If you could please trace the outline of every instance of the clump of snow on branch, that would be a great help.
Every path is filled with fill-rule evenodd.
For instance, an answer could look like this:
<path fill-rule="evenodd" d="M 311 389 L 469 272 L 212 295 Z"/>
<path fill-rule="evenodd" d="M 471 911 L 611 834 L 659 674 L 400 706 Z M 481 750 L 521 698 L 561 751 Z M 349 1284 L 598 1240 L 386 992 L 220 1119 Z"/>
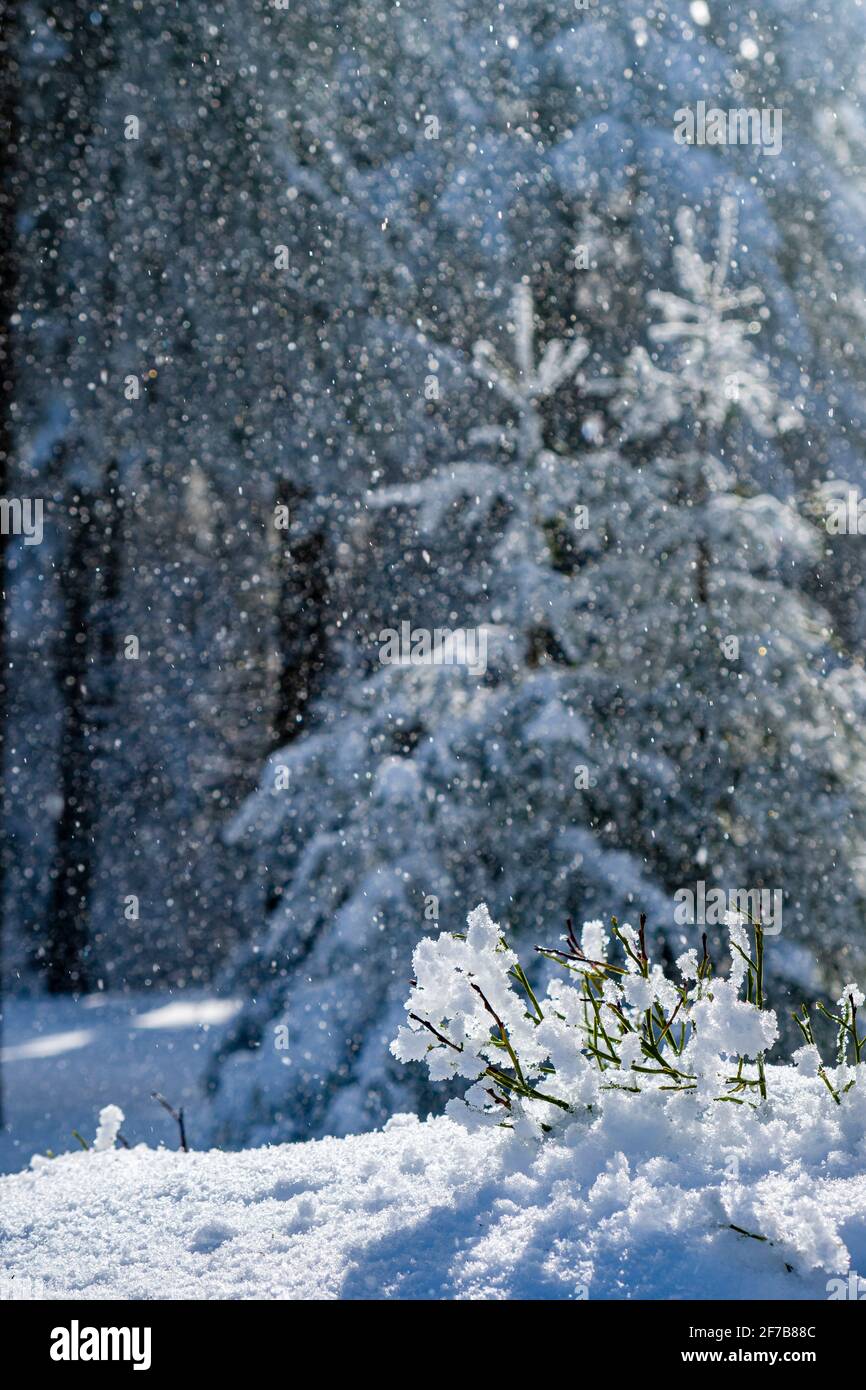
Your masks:
<path fill-rule="evenodd" d="M 759 433 L 767 435 L 790 430 L 800 423 L 798 410 L 780 400 L 765 362 L 758 356 L 752 339 L 761 332 L 764 294 L 756 285 L 733 290 L 728 283 L 731 266 L 736 263 L 737 200 L 727 197 L 721 202 L 716 257 L 712 262 L 701 256 L 697 245 L 695 216 L 690 208 L 681 208 L 676 218 L 678 241 L 672 253 L 679 292 L 650 290 L 646 303 L 662 316 L 647 328 L 650 344 L 672 349 L 668 371 L 655 354 L 638 345 L 629 356 L 624 376 L 614 381 L 593 383 L 597 394 L 614 395 L 614 411 L 623 418 L 627 433 L 636 438 L 650 437 L 665 425 L 685 415 L 702 423 L 705 432 L 720 430 L 733 410 L 739 410 Z"/>
<path fill-rule="evenodd" d="M 663 1093 L 668 1103 L 715 1108 L 719 1103 L 758 1109 L 768 1098 L 766 1054 L 779 1036 L 777 1015 L 768 1007 L 764 990 L 764 932 L 734 912 L 727 915 L 731 967 L 726 977 L 716 977 L 705 939 L 702 957 L 693 948 L 680 956 L 673 979 L 648 958 L 643 917 L 638 930 L 613 918 L 610 936 L 599 921 L 585 924 L 579 941 L 570 923 L 561 946 L 538 948 L 545 958 L 563 967 L 567 977 L 555 976 L 538 995 L 484 903 L 469 914 L 466 935 L 446 934 L 419 942 L 413 957 L 415 980 L 406 1008 L 408 1017 L 391 1048 L 403 1062 L 425 1061 L 433 1082 L 462 1077 L 473 1082 L 462 1099 L 449 1102 L 450 1115 L 504 1126 L 530 1137 L 560 1131 L 593 1110 L 612 1091 Z M 863 993 L 852 983 L 829 1016 L 839 1028 L 836 1068 L 825 1067 L 815 1046 L 808 1009 L 798 1021 L 808 1047 L 795 1055 L 802 1069 L 838 1106 L 857 1078 L 848 1057 L 858 1064 L 864 1043 L 858 1034 L 857 1011 Z"/>

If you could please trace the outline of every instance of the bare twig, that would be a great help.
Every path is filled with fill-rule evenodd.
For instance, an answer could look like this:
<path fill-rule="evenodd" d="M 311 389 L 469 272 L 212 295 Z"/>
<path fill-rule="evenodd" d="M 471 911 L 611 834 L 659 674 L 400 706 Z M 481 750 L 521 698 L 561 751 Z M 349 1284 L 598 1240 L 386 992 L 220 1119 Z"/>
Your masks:
<path fill-rule="evenodd" d="M 159 1092 L 153 1091 L 152 1096 L 172 1117 L 178 1123 L 180 1139 L 180 1147 L 183 1152 L 189 1152 L 185 1131 L 184 1118 L 184 1112 L 182 1107 L 177 1111 Z"/>
<path fill-rule="evenodd" d="M 536 946 L 535 950 L 539 953 L 551 956 L 560 956 L 566 960 L 574 960 L 592 967 L 600 971 L 605 971 L 610 969 L 607 962 L 590 959 L 585 954 L 575 934 L 573 920 L 570 916 L 566 918 L 567 933 L 566 938 L 569 950 Z"/>
<path fill-rule="evenodd" d="M 439 1031 L 428 1021 L 413 1013 L 409 1013 L 409 1017 L 431 1032 L 434 1036 L 446 1045 L 459 1052 L 463 1050 L 462 1045 L 455 1044 Z"/>
<path fill-rule="evenodd" d="M 502 1020 L 495 1011 L 478 985 L 470 981 L 471 988 L 479 995 L 486 1010 L 494 1020 L 500 1032 L 502 1042 L 507 1050 L 517 1077 L 521 1086 L 527 1094 L 529 1093 L 519 1060 L 510 1040 L 508 1033 Z"/>
<path fill-rule="evenodd" d="M 510 1111 L 512 1109 L 511 1102 L 507 1099 L 497 1094 L 492 1087 L 490 1088 L 485 1088 L 487 1094 L 491 1096 L 495 1103 L 504 1107 Z"/>
<path fill-rule="evenodd" d="M 641 913 L 639 917 L 639 928 L 640 960 L 641 966 L 645 971 L 648 964 L 648 957 L 646 949 L 645 938 L 646 922 L 647 918 L 645 913 Z"/>

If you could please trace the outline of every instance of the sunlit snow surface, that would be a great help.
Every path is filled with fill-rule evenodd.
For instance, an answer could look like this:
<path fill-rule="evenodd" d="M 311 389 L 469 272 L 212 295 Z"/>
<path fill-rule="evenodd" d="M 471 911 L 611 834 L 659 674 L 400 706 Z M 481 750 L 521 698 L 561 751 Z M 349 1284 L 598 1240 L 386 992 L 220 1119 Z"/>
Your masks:
<path fill-rule="evenodd" d="M 611 1096 L 603 1117 L 578 1123 L 564 1141 L 527 1145 L 502 1130 L 470 1131 L 450 1120 L 396 1116 L 382 1132 L 225 1154 L 145 1149 L 37 1160 L 35 1170 L 0 1179 L 4 1275 L 41 1281 L 45 1297 L 122 1298 L 651 1298 L 824 1299 L 838 1280 L 866 1269 L 866 1209 L 861 1106 L 844 1114 L 807 1079 L 771 1067 L 771 1093 L 779 1096 L 765 1116 L 725 1105 L 715 1122 L 690 1121 L 688 1103 L 675 1127 L 657 1097 Z"/>
<path fill-rule="evenodd" d="M 176 1144 L 177 1132 L 174 1122 L 150 1095 L 159 1090 L 175 1107 L 184 1105 L 191 1139 L 204 1119 L 204 1100 L 199 1078 L 210 1043 L 237 1011 L 238 1002 L 185 991 L 183 997 L 153 1006 L 153 995 L 142 991 L 121 995 L 91 995 L 77 1001 L 70 997 L 10 1000 L 5 1009 L 2 1062 L 7 1129 L 0 1131 L 0 1171 L 14 1171 L 26 1165 L 35 1149 L 60 1153 L 78 1145 L 71 1132 L 77 1129 L 89 1142 L 101 1106 L 120 1103 L 127 1117 L 122 1130 L 129 1143 Z"/>

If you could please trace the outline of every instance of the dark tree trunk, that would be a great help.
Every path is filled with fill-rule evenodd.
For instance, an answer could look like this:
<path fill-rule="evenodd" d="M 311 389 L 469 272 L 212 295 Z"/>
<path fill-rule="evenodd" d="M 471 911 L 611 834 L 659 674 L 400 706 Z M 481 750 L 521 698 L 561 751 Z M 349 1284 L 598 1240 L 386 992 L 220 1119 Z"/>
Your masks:
<path fill-rule="evenodd" d="M 96 530 L 89 549 L 94 565 L 89 584 L 91 599 L 87 638 L 88 665 L 85 708 L 92 746 L 92 780 L 99 789 L 109 760 L 117 756 L 112 742 L 118 726 L 118 683 L 119 663 L 122 658 L 122 635 L 118 630 L 117 618 L 122 589 L 124 542 L 124 511 L 117 467 L 112 464 L 108 469 L 101 496 L 95 503 L 91 525 Z M 100 789 L 97 797 L 101 824 L 111 817 L 112 806 Z"/>
<path fill-rule="evenodd" d="M 60 771 L 62 810 L 58 824 L 43 956 L 46 986 L 51 993 L 80 992 L 87 989 L 88 910 L 94 869 L 94 821 L 95 803 L 93 731 L 88 718 L 89 623 L 93 601 L 93 577 L 97 560 L 92 499 L 77 493 L 64 510 L 68 527 L 68 544 L 63 576 L 63 615 L 56 669 L 61 701 Z"/>
<path fill-rule="evenodd" d="M 12 393 L 14 376 L 12 362 L 10 322 L 17 300 L 17 266 L 15 248 L 15 230 L 18 195 L 18 148 L 19 134 L 18 95 L 19 85 L 16 46 L 18 35 L 14 5 L 0 0 L 0 158 L 2 165 L 0 176 L 0 497 L 6 497 L 12 473 Z M 2 1043 L 3 1005 L 3 951 L 7 886 L 7 860 L 6 829 L 8 817 L 5 795 L 5 766 L 7 715 L 6 590 L 7 577 L 6 560 L 7 536 L 0 534 L 0 787 L 3 791 L 0 807 L 0 1039 Z M 3 1093 L 0 1079 L 0 1125 L 3 1121 Z"/>
<path fill-rule="evenodd" d="M 327 612 L 329 593 L 328 545 L 325 530 L 316 528 L 300 535 L 292 528 L 277 532 L 277 695 L 273 720 L 274 744 L 279 747 L 297 738 L 306 729 L 305 716 L 325 665 L 327 641 Z M 303 500 L 290 484 L 283 484 L 277 488 L 275 502 L 289 507 L 292 520 Z"/>
<path fill-rule="evenodd" d="M 90 918 L 100 826 L 112 812 L 103 799 L 103 769 L 111 751 L 111 717 L 116 701 L 118 647 L 115 620 L 121 573 L 122 517 L 117 468 L 112 460 L 90 491 L 67 488 L 58 515 L 63 540 L 57 562 L 61 589 L 60 624 L 55 661 L 61 713 L 58 759 L 62 808 L 56 831 L 45 931 L 40 941 L 39 962 L 46 987 L 51 993 L 84 992 L 91 986 L 93 934 Z M 116 60 L 110 21 L 92 26 L 87 0 L 65 0 L 47 7 L 68 42 L 66 55 L 55 67 L 52 87 L 70 98 L 61 102 L 57 114 L 58 133 L 49 150 L 53 160 L 73 147 L 78 152 L 69 169 L 85 182 L 96 175 L 88 165 L 90 141 L 99 138 L 102 97 L 108 74 Z M 100 309 L 106 350 L 110 347 L 116 301 L 115 268 L 110 256 L 105 256 L 94 298 Z M 102 224 L 93 222 L 108 247 L 122 192 L 118 156 L 108 162 Z M 66 336 L 62 351 L 71 352 L 72 340 Z M 57 199 L 66 191 L 58 179 Z M 55 204 L 49 213 L 56 222 L 58 210 Z M 59 472 L 63 480 L 65 458 Z"/>

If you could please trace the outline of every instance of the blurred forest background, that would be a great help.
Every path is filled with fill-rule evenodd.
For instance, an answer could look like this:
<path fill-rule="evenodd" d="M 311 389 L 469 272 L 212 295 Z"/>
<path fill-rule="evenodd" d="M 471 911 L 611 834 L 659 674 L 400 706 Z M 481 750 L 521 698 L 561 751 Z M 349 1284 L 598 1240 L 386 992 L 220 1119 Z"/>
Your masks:
<path fill-rule="evenodd" d="M 866 619 L 862 538 L 827 534 L 821 498 L 866 481 L 864 8 L 858 0 L 762 0 L 753 7 L 711 0 L 456 0 L 147 2 L 26 1 L 4 8 L 3 497 L 44 499 L 43 543 L 3 536 L 1 924 L 7 997 L 207 988 L 242 1005 L 203 1067 L 212 1137 L 227 1145 L 356 1129 L 432 1099 L 387 1054 L 419 935 L 460 924 L 482 898 L 518 941 L 552 943 L 566 919 L 646 912 L 661 950 L 678 947 L 672 894 L 697 882 L 784 892 L 784 928 L 771 950 L 778 992 L 828 986 L 863 960 L 866 895 Z M 377 635 L 399 625 L 485 629 L 489 668 L 381 666 Z M 675 111 L 698 103 L 783 112 L 782 149 L 677 144 Z"/>

